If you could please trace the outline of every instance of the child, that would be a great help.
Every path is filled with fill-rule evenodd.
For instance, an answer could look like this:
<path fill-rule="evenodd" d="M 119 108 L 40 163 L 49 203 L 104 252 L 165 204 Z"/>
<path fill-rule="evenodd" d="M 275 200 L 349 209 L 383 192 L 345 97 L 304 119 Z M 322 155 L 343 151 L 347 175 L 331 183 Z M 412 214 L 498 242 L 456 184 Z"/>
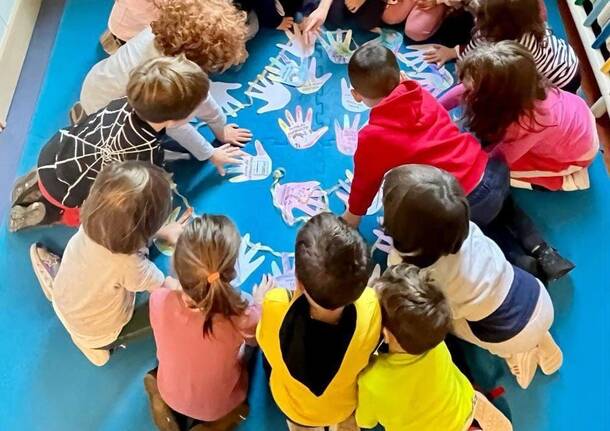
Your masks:
<path fill-rule="evenodd" d="M 454 364 L 448 349 L 443 341 L 451 329 L 451 311 L 443 295 L 433 282 L 429 274 L 411 265 L 401 264 L 390 268 L 374 284 L 381 306 L 384 339 L 389 346 L 389 353 L 379 354 L 359 377 L 358 386 L 358 404 L 356 419 L 360 427 L 373 428 L 379 423 L 388 431 L 465 431 L 475 418 L 484 431 L 512 431 L 511 422 L 481 394 L 475 391 L 470 383 Z"/>
<path fill-rule="evenodd" d="M 114 100 L 105 108 L 91 115 L 83 122 L 60 131 L 43 147 L 39 156 L 37 170 L 31 172 L 17 181 L 12 194 L 13 206 L 10 212 L 9 228 L 12 232 L 28 227 L 59 222 L 72 226 L 79 226 L 79 208 L 88 195 L 91 185 L 100 171 L 108 165 L 125 160 L 142 160 L 159 166 L 163 164 L 163 151 L 160 144 L 165 128 L 186 123 L 195 109 L 207 96 L 209 85 L 206 75 L 198 66 L 183 56 L 157 58 L 144 63 L 132 72 L 127 88 L 127 99 Z M 211 159 L 221 171 L 225 163 L 237 162 L 240 150 L 221 146 Z"/>
<path fill-rule="evenodd" d="M 427 164 L 443 169 L 455 176 L 468 197 L 472 220 L 483 228 L 488 226 L 501 214 L 503 219 L 515 232 L 515 236 L 525 249 L 523 253 L 534 254 L 537 262 L 530 259 L 520 262 L 522 256 L 515 257 L 515 262 L 529 270 L 540 265 L 550 280 L 560 278 L 574 267 L 572 263 L 564 259 L 544 241 L 527 215 L 517 208 L 509 197 L 509 175 L 507 165 L 499 158 L 490 158 L 471 134 L 461 132 L 440 103 L 417 83 L 407 79 L 401 81 L 399 66 L 393 53 L 385 47 L 375 44 L 367 44 L 356 50 L 349 63 L 348 70 L 354 98 L 372 108 L 368 124 L 359 132 L 357 149 L 354 158 L 354 176 L 347 210 L 343 216 L 352 226 L 357 226 L 379 190 L 385 174 L 392 168 L 405 164 Z"/>
<path fill-rule="evenodd" d="M 395 25 L 404 22 L 404 31 L 407 37 L 416 42 L 423 41 L 433 36 L 439 28 L 443 21 L 449 10 L 447 3 L 456 3 L 455 1 L 447 0 L 396 0 L 398 1 L 388 3 L 383 13 L 382 18 L 383 22 L 390 25 Z"/>
<path fill-rule="evenodd" d="M 149 329 L 147 304 L 135 310 L 136 292 L 153 291 L 163 285 L 164 275 L 147 257 L 149 243 L 154 235 L 173 245 L 181 228 L 180 222 L 163 227 L 172 209 L 172 184 L 168 174 L 158 167 L 142 162 L 131 161 L 109 165 L 97 176 L 90 193 L 82 208 L 83 225 L 70 240 L 61 259 L 36 244 L 31 247 L 32 264 L 44 293 L 52 303 L 54 310 L 75 344 L 94 365 L 103 366 L 109 359 L 111 350 L 123 343 L 124 339 Z"/>
<path fill-rule="evenodd" d="M 298 233 L 295 254 L 295 265 L 297 288 L 294 293 L 284 289 L 273 289 L 266 295 L 262 309 L 262 317 L 257 330 L 257 339 L 270 368 L 270 388 L 275 401 L 287 418 L 290 430 L 321 430 L 326 426 L 337 425 L 340 430 L 357 430 L 353 417 L 357 402 L 357 376 L 366 366 L 379 341 L 381 328 L 379 305 L 374 292 L 366 287 L 370 273 L 370 257 L 365 243 L 357 231 L 332 214 L 324 213 L 310 219 Z"/>
<path fill-rule="evenodd" d="M 182 53 L 190 60 L 196 63 L 207 73 L 221 72 L 234 65 L 243 63 L 248 55 L 245 48 L 246 28 L 245 24 L 246 14 L 236 9 L 230 0 L 182 0 L 171 2 L 164 2 L 160 7 L 159 19 L 125 44 L 114 55 L 99 62 L 89 71 L 82 86 L 80 99 L 71 110 L 70 116 L 73 123 L 81 122 L 83 116 L 98 111 L 114 100 L 124 97 L 131 71 L 146 61 L 161 56 L 176 56 Z M 242 146 L 251 139 L 251 132 L 232 124 L 226 125 L 226 117 L 212 96 L 208 94 L 193 114 L 206 123 L 220 142 Z M 185 148 L 198 160 L 214 159 L 215 149 L 190 123 L 168 128 L 167 135 Z"/>
<path fill-rule="evenodd" d="M 572 48 L 563 40 L 554 35 L 548 27 L 544 18 L 546 14 L 542 11 L 539 0 L 486 0 L 481 1 L 476 13 L 475 33 L 470 43 L 463 47 L 448 48 L 440 45 L 434 45 L 433 49 L 427 52 L 425 56 L 428 61 L 441 65 L 456 58 L 460 58 L 469 52 L 485 42 L 496 43 L 505 40 L 512 40 L 520 43 L 528 49 L 532 54 L 539 72 L 553 85 L 566 91 L 576 93 L 580 85 L 579 61 Z"/>
<path fill-rule="evenodd" d="M 495 44 L 482 45 L 459 60 L 458 69 L 462 84 L 443 96 L 440 102 L 448 109 L 454 109 L 461 97 L 465 113 L 466 125 L 481 141 L 490 146 L 506 160 L 511 172 L 511 182 L 513 186 L 528 188 L 539 187 L 550 190 L 581 190 L 589 187 L 587 168 L 591 163 L 599 148 L 599 141 L 594 117 L 584 100 L 575 95 L 548 85 L 538 72 L 532 55 L 524 46 L 512 41 L 502 41 Z M 500 110 L 496 109 L 498 100 L 504 101 Z"/>
<path fill-rule="evenodd" d="M 236 276 L 235 269 L 241 238 L 234 224 L 224 216 L 207 215 L 195 219 L 185 227 L 178 240 L 173 258 L 173 265 L 178 281 L 168 278 L 166 284 L 173 289 L 160 289 L 153 292 L 150 298 L 150 319 L 154 333 L 159 363 L 155 378 L 152 373 L 145 376 L 145 385 L 151 399 L 151 406 L 168 404 L 170 409 L 152 409 L 155 421 L 161 430 L 167 422 L 179 424 L 181 429 L 190 429 L 196 422 L 205 421 L 215 430 L 231 429 L 247 412 L 246 400 L 248 387 L 247 354 L 250 350 L 246 344 L 255 345 L 255 329 L 260 317 L 260 307 L 264 294 L 272 285 L 272 279 L 264 277 L 259 289 L 255 287 L 253 304 L 230 284 Z"/>
<path fill-rule="evenodd" d="M 547 375 L 555 373 L 562 365 L 562 353 L 549 332 L 554 316 L 553 304 L 549 295 L 541 282 L 528 273 L 510 264 L 496 244 L 484 235 L 476 225 L 469 221 L 469 205 L 459 184 L 453 176 L 435 167 L 420 165 L 406 165 L 391 170 L 386 176 L 384 187 L 384 229 L 393 238 L 395 250 L 388 259 L 389 264 L 408 263 L 430 271 L 438 287 L 443 291 L 453 315 L 453 330 L 457 336 L 504 358 L 522 388 L 527 388 L 532 380 L 538 366 Z"/>

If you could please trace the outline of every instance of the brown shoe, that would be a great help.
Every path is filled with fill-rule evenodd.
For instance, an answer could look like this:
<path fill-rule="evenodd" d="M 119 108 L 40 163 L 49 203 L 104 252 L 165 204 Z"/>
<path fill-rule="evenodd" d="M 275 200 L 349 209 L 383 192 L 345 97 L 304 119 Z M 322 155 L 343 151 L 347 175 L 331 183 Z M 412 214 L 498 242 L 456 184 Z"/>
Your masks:
<path fill-rule="evenodd" d="M 144 378 L 144 386 L 149 398 L 151 413 L 154 423 L 160 431 L 181 431 L 177 423 L 172 410 L 164 401 L 161 396 L 158 389 L 156 377 L 150 374 L 146 374 Z"/>
<path fill-rule="evenodd" d="M 107 29 L 100 37 L 99 41 L 104 51 L 109 55 L 114 54 L 123 44 L 123 42 L 115 36 Z"/>

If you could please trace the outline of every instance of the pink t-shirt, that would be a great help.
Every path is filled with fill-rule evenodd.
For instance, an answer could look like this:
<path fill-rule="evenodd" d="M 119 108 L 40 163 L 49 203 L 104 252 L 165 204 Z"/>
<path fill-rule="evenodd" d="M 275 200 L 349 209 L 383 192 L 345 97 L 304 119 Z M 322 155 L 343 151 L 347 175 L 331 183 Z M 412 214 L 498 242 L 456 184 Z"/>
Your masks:
<path fill-rule="evenodd" d="M 246 399 L 248 386 L 248 376 L 246 365 L 242 359 L 244 342 L 254 340 L 256 326 L 260 317 L 260 306 L 251 305 L 242 315 L 231 320 L 217 314 L 213 319 L 213 334 L 203 337 L 203 317 L 200 311 L 191 309 L 184 303 L 181 292 L 165 289 L 159 289 L 150 295 L 150 318 L 157 347 L 157 356 L 159 363 L 157 377 L 159 390 L 166 403 L 174 410 L 187 416 L 204 421 L 212 421 L 217 420 L 229 413 Z"/>
<path fill-rule="evenodd" d="M 115 36 L 124 41 L 127 41 L 142 31 L 156 19 L 159 13 L 158 8 L 154 5 L 152 0 L 116 0 L 113 6 L 108 23 L 108 27 Z"/>

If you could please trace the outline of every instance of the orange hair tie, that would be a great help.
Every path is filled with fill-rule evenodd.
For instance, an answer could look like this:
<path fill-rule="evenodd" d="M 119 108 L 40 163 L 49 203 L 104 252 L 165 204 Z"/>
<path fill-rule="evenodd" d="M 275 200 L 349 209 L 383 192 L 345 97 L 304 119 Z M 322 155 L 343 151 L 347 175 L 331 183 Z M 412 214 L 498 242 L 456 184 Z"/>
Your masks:
<path fill-rule="evenodd" d="M 208 283 L 210 284 L 220 279 L 220 275 L 219 272 L 215 272 L 211 274 L 210 274 L 207 279 Z"/>

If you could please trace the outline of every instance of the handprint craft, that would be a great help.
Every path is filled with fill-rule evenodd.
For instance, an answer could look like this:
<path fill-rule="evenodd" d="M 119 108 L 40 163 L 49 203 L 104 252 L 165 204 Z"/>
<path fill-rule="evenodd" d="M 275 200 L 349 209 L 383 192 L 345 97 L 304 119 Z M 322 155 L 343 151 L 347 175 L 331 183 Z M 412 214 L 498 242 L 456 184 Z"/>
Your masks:
<path fill-rule="evenodd" d="M 260 114 L 284 108 L 291 101 L 291 94 L 289 90 L 280 83 L 272 81 L 265 75 L 259 75 L 255 81 L 249 83 L 249 89 L 244 93 L 248 96 L 254 99 L 258 99 L 266 102 L 266 105 L 258 109 L 256 113 Z"/>
<path fill-rule="evenodd" d="M 339 186 L 335 192 L 336 196 L 345 204 L 346 208 L 348 208 L 348 202 L 353 180 L 353 173 L 349 169 L 345 171 L 346 180 L 340 179 L 339 182 Z M 382 193 L 380 188 L 369 208 L 366 214 L 369 215 L 373 215 L 379 212 L 383 207 L 383 198 Z"/>
<path fill-rule="evenodd" d="M 352 30 L 345 30 L 339 29 L 334 31 L 325 31 L 323 36 L 319 39 L 331 62 L 338 64 L 347 64 L 358 46 L 352 39 Z"/>
<path fill-rule="evenodd" d="M 220 107 L 225 114 L 232 117 L 236 117 L 238 111 L 244 108 L 244 104 L 229 94 L 229 90 L 235 90 L 240 88 L 243 86 L 238 83 L 228 83 L 217 81 L 211 81 L 209 92 L 212 97 Z M 201 126 L 199 123 L 197 127 Z"/>
<path fill-rule="evenodd" d="M 268 76 L 270 80 L 291 86 L 298 87 L 304 84 L 308 77 L 308 62 L 301 60 L 301 64 L 298 64 L 293 60 L 287 57 L 284 53 L 280 53 L 277 57 L 269 59 L 271 64 L 266 66 L 265 69 L 269 74 Z"/>
<path fill-rule="evenodd" d="M 289 143 L 296 149 L 306 149 L 311 147 L 327 132 L 328 128 L 325 126 L 317 130 L 312 130 L 313 112 L 312 107 L 308 108 L 305 118 L 303 118 L 302 108 L 299 104 L 296 108 L 294 117 L 287 109 L 285 112 L 286 122 L 282 118 L 278 119 L 278 124 L 288 139 Z"/>
<path fill-rule="evenodd" d="M 301 221 L 306 221 L 310 218 L 320 213 L 329 211 L 328 199 L 328 195 L 320 186 L 319 181 L 296 182 L 283 184 L 279 184 L 279 179 L 284 175 L 279 169 L 274 175 L 275 181 L 271 190 L 274 206 L 280 210 L 283 219 L 290 227 Z M 294 214 L 295 210 L 301 211 L 305 215 L 297 216 Z"/>
<path fill-rule="evenodd" d="M 255 140 L 255 144 L 256 154 L 242 157 L 242 162 L 238 165 L 227 168 L 227 174 L 236 175 L 229 179 L 230 182 L 237 183 L 248 181 L 258 181 L 266 179 L 270 176 L 272 169 L 272 161 L 270 157 L 259 140 Z"/>
<path fill-rule="evenodd" d="M 302 94 L 311 94 L 316 92 L 332 77 L 332 73 L 328 72 L 319 77 L 316 77 L 316 70 L 317 62 L 314 56 L 310 61 L 304 59 L 304 63 L 308 63 L 308 73 L 306 77 L 305 82 L 301 85 L 297 87 L 297 91 L 298 91 Z"/>
<path fill-rule="evenodd" d="M 338 151 L 343 154 L 349 156 L 353 156 L 356 152 L 358 141 L 358 135 L 360 128 L 360 114 L 355 114 L 353 122 L 350 126 L 350 121 L 349 116 L 346 114 L 344 115 L 343 128 L 337 119 L 334 120 L 334 124 L 336 143 Z"/>

